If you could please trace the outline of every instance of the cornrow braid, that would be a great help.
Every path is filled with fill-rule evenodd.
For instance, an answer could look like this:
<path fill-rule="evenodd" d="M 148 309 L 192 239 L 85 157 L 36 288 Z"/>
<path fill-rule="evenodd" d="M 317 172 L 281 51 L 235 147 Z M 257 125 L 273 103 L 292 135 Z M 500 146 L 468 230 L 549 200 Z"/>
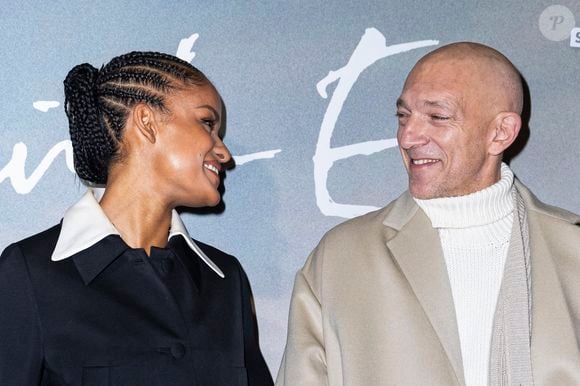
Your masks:
<path fill-rule="evenodd" d="M 146 103 L 166 112 L 165 95 L 182 86 L 205 84 L 209 82 L 203 73 L 189 63 L 171 55 L 155 52 L 131 52 L 114 58 L 99 70 L 87 63 L 76 66 L 71 70 L 64 81 L 65 99 L 65 111 L 69 121 L 69 128 L 73 149 L 75 170 L 81 179 L 94 184 L 106 184 L 110 164 L 119 157 L 120 143 L 129 113 L 137 103 Z"/>
<path fill-rule="evenodd" d="M 162 70 L 168 66 L 173 67 L 175 72 L 173 75 L 181 74 L 180 78 L 184 80 L 193 74 L 190 73 L 192 66 L 187 62 L 171 55 L 155 52 L 132 52 L 115 58 L 104 68 L 105 72 L 109 70 L 116 71 L 119 67 L 134 66 L 138 66 L 142 64 L 150 68 L 158 68 Z M 205 79 L 202 73 L 198 71 L 197 76 L 201 75 Z"/>
<path fill-rule="evenodd" d="M 124 80 L 129 80 L 134 83 L 142 85 L 153 84 L 154 88 L 156 89 L 165 91 L 171 87 L 169 80 L 161 74 L 155 71 L 151 71 L 145 68 L 144 68 L 138 72 L 127 71 L 124 76 L 121 76 L 117 73 L 111 73 L 99 77 L 99 81 L 104 84 L 111 82 L 121 82 Z"/>
<path fill-rule="evenodd" d="M 148 88 L 133 86 L 122 88 L 117 85 L 113 86 L 109 85 L 104 85 L 100 91 L 100 98 L 106 103 L 110 101 L 109 97 L 117 103 L 125 101 L 131 106 L 140 101 L 145 101 L 157 107 L 162 107 L 164 106 L 162 94 L 158 94 L 152 95 L 151 91 Z"/>

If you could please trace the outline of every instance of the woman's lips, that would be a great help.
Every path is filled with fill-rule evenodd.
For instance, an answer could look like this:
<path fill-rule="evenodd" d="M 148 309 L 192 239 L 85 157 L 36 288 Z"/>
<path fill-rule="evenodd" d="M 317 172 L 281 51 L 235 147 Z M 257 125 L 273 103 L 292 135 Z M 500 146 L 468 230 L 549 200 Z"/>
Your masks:
<path fill-rule="evenodd" d="M 203 167 L 219 176 L 219 173 L 221 169 L 221 165 L 218 163 L 214 161 L 204 161 L 203 166 Z"/>

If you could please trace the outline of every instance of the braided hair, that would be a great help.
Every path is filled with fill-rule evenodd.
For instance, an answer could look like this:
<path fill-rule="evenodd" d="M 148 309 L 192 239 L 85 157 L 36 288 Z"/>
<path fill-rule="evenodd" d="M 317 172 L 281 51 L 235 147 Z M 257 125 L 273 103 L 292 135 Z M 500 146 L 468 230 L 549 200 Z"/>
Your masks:
<path fill-rule="evenodd" d="M 95 184 L 106 184 L 108 175 L 109 165 L 120 157 L 119 151 L 125 125 L 132 107 L 138 103 L 145 103 L 166 112 L 165 96 L 180 86 L 199 85 L 210 83 L 204 74 L 189 63 L 170 55 L 154 52 L 132 52 L 114 58 L 99 70 L 87 63 L 75 66 L 68 74 L 64 81 L 65 103 L 65 112 L 69 121 L 69 128 L 73 150 L 74 167 L 79 177 L 87 182 Z"/>

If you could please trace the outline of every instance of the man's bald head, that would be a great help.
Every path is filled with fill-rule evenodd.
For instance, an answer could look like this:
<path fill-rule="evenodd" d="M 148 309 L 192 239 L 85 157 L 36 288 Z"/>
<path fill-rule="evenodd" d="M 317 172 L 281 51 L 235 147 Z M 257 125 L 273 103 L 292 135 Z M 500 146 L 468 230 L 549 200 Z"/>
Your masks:
<path fill-rule="evenodd" d="M 440 48 L 424 56 L 414 67 L 407 78 L 400 97 L 397 102 L 397 114 L 399 118 L 398 142 L 409 177 L 409 190 L 414 197 L 423 198 L 447 197 L 469 194 L 485 188 L 499 180 L 502 154 L 515 140 L 521 127 L 521 115 L 523 104 L 523 88 L 520 74 L 511 62 L 495 49 L 476 43 L 454 43 Z"/>
<path fill-rule="evenodd" d="M 510 60 L 497 50 L 483 44 L 471 42 L 458 42 L 443 46 L 427 54 L 419 60 L 409 75 L 410 78 L 415 71 L 427 65 L 435 63 L 445 63 L 466 69 L 465 74 L 473 80 L 472 87 L 493 91 L 496 107 L 502 111 L 510 111 L 521 115 L 523 107 L 523 88 L 521 76 L 519 72 Z M 463 72 L 457 71 L 458 75 Z"/>

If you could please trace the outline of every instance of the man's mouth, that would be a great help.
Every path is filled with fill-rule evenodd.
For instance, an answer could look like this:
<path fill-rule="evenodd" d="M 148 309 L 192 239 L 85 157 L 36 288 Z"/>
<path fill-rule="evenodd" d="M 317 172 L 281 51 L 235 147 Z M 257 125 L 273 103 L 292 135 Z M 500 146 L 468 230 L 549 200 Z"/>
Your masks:
<path fill-rule="evenodd" d="M 211 171 L 217 175 L 219 176 L 219 172 L 220 170 L 219 166 L 217 166 L 212 163 L 204 162 L 203 165 L 203 167 Z"/>
<path fill-rule="evenodd" d="M 411 162 L 414 165 L 422 165 L 434 163 L 439 162 L 439 160 L 437 159 L 412 159 Z"/>

